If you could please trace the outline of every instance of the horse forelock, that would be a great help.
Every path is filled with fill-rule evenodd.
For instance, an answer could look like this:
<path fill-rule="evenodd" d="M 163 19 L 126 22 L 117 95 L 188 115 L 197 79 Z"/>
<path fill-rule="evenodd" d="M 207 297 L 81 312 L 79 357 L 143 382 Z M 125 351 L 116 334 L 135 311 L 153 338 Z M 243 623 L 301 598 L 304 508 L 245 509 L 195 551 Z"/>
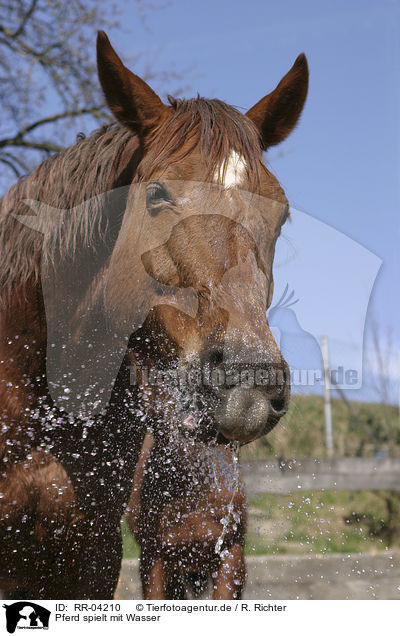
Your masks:
<path fill-rule="evenodd" d="M 206 181 L 210 180 L 224 185 L 232 165 L 232 156 L 240 157 L 240 164 L 245 170 L 249 186 L 257 188 L 262 170 L 259 132 L 253 122 L 233 107 L 217 99 L 206 99 L 199 97 L 188 100 L 169 98 L 173 115 L 156 130 L 155 130 L 149 144 L 149 150 L 140 165 L 140 179 L 145 181 L 150 178 L 155 169 L 183 160 L 198 148 L 201 154 L 205 169 L 202 178 Z"/>

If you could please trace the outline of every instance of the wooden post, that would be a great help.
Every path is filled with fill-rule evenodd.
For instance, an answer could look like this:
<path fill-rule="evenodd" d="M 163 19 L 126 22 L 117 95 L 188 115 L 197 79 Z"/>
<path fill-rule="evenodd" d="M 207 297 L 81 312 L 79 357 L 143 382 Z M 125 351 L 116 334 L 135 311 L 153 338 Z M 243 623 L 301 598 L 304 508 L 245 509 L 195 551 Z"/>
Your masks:
<path fill-rule="evenodd" d="M 397 379 L 398 383 L 398 401 L 399 419 L 400 417 L 400 350 L 398 353 L 398 375 Z"/>
<path fill-rule="evenodd" d="M 332 419 L 331 397 L 330 382 L 329 357 L 328 344 L 328 339 L 326 335 L 321 336 L 321 348 L 323 360 L 324 380 L 324 403 L 325 425 L 325 438 L 327 457 L 333 457 L 333 442 Z"/>

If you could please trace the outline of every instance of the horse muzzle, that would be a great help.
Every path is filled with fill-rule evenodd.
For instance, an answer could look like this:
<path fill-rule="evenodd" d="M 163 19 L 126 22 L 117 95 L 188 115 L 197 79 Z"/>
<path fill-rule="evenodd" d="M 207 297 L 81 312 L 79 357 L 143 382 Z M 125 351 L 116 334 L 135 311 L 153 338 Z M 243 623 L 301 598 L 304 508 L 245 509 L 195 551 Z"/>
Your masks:
<path fill-rule="evenodd" d="M 248 443 L 266 434 L 273 429 L 283 415 L 287 412 L 289 401 L 289 391 L 286 389 L 283 395 L 277 399 L 272 399 L 263 391 L 259 388 L 245 388 L 239 386 L 222 391 L 219 403 L 215 411 L 215 424 L 218 431 L 227 439 L 231 441 L 235 440 L 241 443 Z"/>

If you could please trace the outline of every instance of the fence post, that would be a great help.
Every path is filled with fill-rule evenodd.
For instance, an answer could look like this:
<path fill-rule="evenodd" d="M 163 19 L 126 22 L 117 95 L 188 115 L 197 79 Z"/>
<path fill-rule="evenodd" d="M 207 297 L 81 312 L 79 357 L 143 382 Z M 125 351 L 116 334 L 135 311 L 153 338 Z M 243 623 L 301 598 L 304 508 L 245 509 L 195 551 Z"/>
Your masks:
<path fill-rule="evenodd" d="M 331 395 L 330 386 L 329 354 L 328 347 L 328 339 L 326 335 L 321 336 L 321 348 L 323 360 L 324 380 L 324 404 L 325 426 L 325 438 L 327 457 L 333 457 L 333 443 L 332 420 Z"/>
<path fill-rule="evenodd" d="M 398 384 L 398 403 L 399 419 L 400 417 L 400 349 L 398 352 L 398 378 L 397 376 Z"/>

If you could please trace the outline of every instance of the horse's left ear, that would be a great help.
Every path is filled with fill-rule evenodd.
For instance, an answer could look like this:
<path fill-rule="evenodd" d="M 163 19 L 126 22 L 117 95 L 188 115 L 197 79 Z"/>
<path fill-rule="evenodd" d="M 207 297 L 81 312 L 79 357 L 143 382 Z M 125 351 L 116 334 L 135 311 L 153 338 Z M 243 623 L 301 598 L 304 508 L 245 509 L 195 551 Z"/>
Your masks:
<path fill-rule="evenodd" d="M 162 120 L 168 116 L 169 110 L 167 106 L 163 104 L 155 92 L 139 77 L 126 68 L 112 47 L 105 32 L 99 30 L 97 40 L 97 65 L 99 78 L 108 106 L 118 121 L 135 132 L 141 137 L 143 137 L 162 122 Z"/>
<path fill-rule="evenodd" d="M 273 91 L 262 99 L 245 114 L 251 119 L 260 131 L 263 150 L 281 142 L 289 135 L 296 125 L 302 111 L 307 95 L 309 74 L 307 61 L 304 54 L 299 54 L 293 66 Z"/>

